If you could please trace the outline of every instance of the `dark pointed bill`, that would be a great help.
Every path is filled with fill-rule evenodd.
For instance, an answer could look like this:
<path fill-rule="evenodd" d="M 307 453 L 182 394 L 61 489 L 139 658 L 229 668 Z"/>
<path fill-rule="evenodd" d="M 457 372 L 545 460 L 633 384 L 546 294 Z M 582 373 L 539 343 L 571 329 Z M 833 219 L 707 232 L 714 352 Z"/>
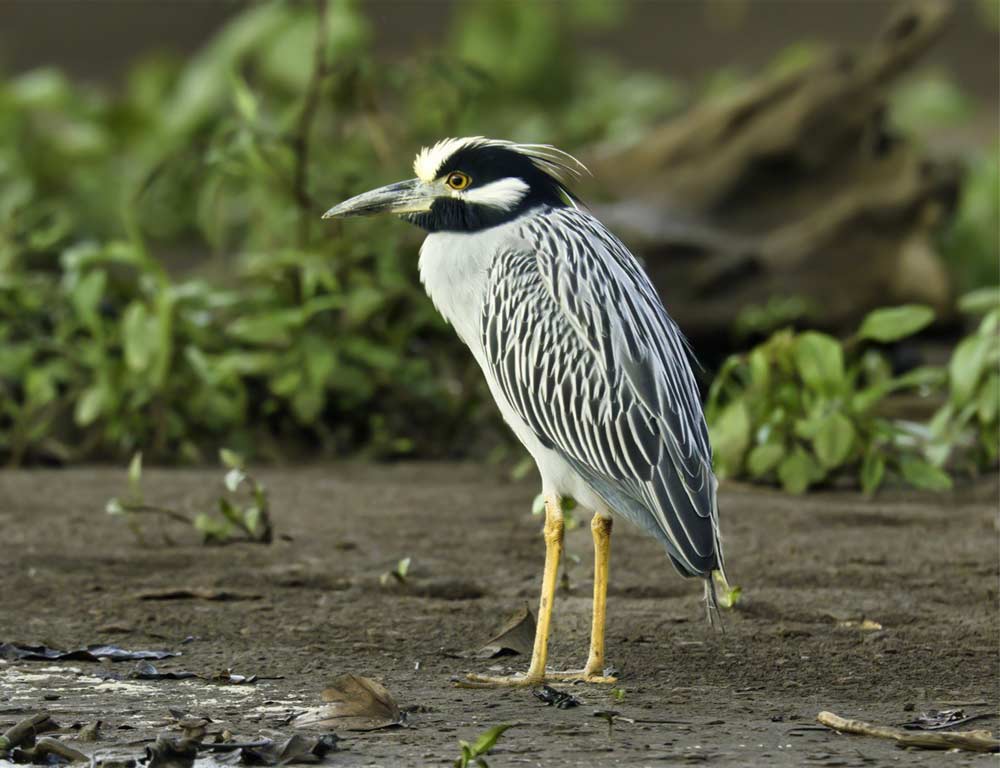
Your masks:
<path fill-rule="evenodd" d="M 413 179 L 385 186 L 353 197 L 333 207 L 323 214 L 323 219 L 372 215 L 382 213 L 402 214 L 424 212 L 430 209 L 436 195 L 434 188 L 418 179 Z"/>

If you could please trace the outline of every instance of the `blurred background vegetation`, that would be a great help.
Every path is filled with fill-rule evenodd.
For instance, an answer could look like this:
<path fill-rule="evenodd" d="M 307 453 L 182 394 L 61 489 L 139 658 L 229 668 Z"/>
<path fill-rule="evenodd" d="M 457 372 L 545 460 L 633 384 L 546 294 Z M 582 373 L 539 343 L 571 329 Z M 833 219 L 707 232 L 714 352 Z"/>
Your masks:
<path fill-rule="evenodd" d="M 35 61 L 7 38 L 9 73 L 0 80 L 0 460 L 10 464 L 121 460 L 142 449 L 148 460 L 170 463 L 210 461 L 222 444 L 261 461 L 359 455 L 370 457 L 468 457 L 518 461 L 471 360 L 426 300 L 415 274 L 420 233 L 400 223 L 360 220 L 345 226 L 319 221 L 321 211 L 347 196 L 408 175 L 417 148 L 444 136 L 480 134 L 550 143 L 592 158 L 640 147 L 651 131 L 693 107 L 739 95 L 755 71 L 776 78 L 810 65 L 830 41 L 757 41 L 759 5 L 736 1 L 649 4 L 592 0 L 572 2 L 361 3 L 286 0 L 282 2 L 208 4 L 217 18 L 195 41 L 190 25 L 150 47 L 122 38 L 92 41 L 90 59 L 69 46 L 64 68 Z M 693 339 L 702 361 L 720 473 L 803 489 L 844 479 L 872 491 L 889 477 L 927 488 L 947 488 L 954 473 L 977 472 L 996 463 L 998 380 L 998 163 L 995 80 L 963 59 L 954 66 L 918 66 L 887 95 L 894 128 L 935 155 L 945 154 L 963 166 L 958 200 L 933 241 L 951 281 L 949 311 L 912 306 L 870 315 L 856 326 L 809 329 L 803 303 L 788 295 L 733 311 L 727 335 Z M 693 17 L 723 40 L 751 40 L 746 60 L 678 29 L 664 38 L 692 49 L 683 72 L 664 72 L 653 53 L 639 63 L 630 37 L 655 5 L 662 26 Z M 977 40 L 996 41 L 996 2 L 960 4 L 955 23 Z M 26 25 L 53 27 L 30 2 L 3 9 Z M 858 6 L 821 3 L 822 13 L 847 16 Z M 595 191 L 596 203 L 621 198 Z"/>

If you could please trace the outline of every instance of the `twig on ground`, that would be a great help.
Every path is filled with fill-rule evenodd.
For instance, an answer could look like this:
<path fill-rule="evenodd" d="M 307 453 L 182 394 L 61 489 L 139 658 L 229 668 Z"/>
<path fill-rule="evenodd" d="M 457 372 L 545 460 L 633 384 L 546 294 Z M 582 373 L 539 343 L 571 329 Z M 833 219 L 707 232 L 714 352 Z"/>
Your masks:
<path fill-rule="evenodd" d="M 991 732 L 983 730 L 956 732 L 932 732 L 908 731 L 898 728 L 873 724 L 862 721 L 848 719 L 824 710 L 817 715 L 818 722 L 839 732 L 894 740 L 899 746 L 941 750 L 956 749 L 978 752 L 1000 752 L 1000 740 L 995 739 Z"/>

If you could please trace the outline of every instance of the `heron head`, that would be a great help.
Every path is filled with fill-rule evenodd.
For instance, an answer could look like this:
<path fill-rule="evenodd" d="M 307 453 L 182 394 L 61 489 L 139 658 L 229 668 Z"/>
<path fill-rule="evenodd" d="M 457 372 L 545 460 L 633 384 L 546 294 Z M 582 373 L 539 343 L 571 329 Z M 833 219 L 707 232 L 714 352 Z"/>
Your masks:
<path fill-rule="evenodd" d="M 573 156 L 547 145 L 532 145 L 475 137 L 457 139 L 446 139 L 420 151 L 414 163 L 416 178 L 382 187 L 359 195 L 341 203 L 326 212 L 323 218 L 332 218 L 389 213 L 398 215 L 428 231 L 475 231 L 504 223 L 539 205 L 562 206 L 575 205 L 576 200 L 567 183 L 587 171 Z"/>

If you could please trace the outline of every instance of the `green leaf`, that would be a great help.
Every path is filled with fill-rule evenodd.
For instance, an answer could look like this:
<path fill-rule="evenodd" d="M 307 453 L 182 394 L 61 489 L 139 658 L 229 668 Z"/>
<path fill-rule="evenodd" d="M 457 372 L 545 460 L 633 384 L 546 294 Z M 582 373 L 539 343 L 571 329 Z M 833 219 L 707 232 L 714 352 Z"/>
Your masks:
<path fill-rule="evenodd" d="M 134 497 L 141 498 L 142 455 L 142 451 L 136 451 L 133 455 L 128 467 L 128 482 L 130 491 Z"/>
<path fill-rule="evenodd" d="M 817 457 L 823 466 L 830 470 L 840 466 L 848 456 L 854 442 L 855 434 L 854 426 L 848 418 L 841 413 L 835 412 L 827 416 L 820 425 L 813 440 L 813 447 Z"/>
<path fill-rule="evenodd" d="M 143 371 L 149 366 L 150 362 L 156 354 L 160 339 L 159 324 L 155 315 L 150 315 L 145 305 L 139 301 L 132 301 L 126 309 L 122 319 L 122 331 L 124 352 L 127 366 L 134 371 Z"/>
<path fill-rule="evenodd" d="M 830 336 L 816 332 L 804 332 L 797 338 L 795 348 L 795 363 L 799 374 L 805 384 L 813 390 L 828 393 L 834 392 L 844 383 L 844 374 L 843 351 L 840 343 Z"/>
<path fill-rule="evenodd" d="M 747 460 L 747 468 L 752 477 L 759 478 L 765 475 L 777 466 L 786 453 L 783 445 L 773 443 L 756 446 L 749 454 Z"/>
<path fill-rule="evenodd" d="M 751 433 L 751 422 L 746 403 L 741 399 L 727 405 L 717 419 L 709 428 L 717 467 L 720 475 L 725 476 L 738 474 L 743 460 L 743 456 L 750 443 Z"/>
<path fill-rule="evenodd" d="M 99 385 L 94 385 L 83 392 L 76 404 L 74 411 L 74 420 L 78 426 L 85 427 L 93 423 L 102 412 L 105 402 L 105 390 Z"/>
<path fill-rule="evenodd" d="M 225 520 L 219 520 L 207 514 L 201 513 L 195 516 L 193 526 L 202 534 L 204 542 L 222 542 L 231 536 L 233 529 L 231 525 Z"/>
<path fill-rule="evenodd" d="M 973 396 L 979 377 L 984 369 L 991 344 L 996 342 L 991 336 L 977 334 L 966 338 L 957 347 L 949 364 L 949 373 L 951 385 L 951 397 L 953 402 L 961 406 L 968 402 Z"/>
<path fill-rule="evenodd" d="M 500 736 L 507 730 L 514 726 L 511 724 L 504 724 L 493 727 L 481 734 L 471 746 L 472 755 L 475 757 L 488 753 L 495 745 Z"/>
<path fill-rule="evenodd" d="M 933 310 L 927 306 L 913 304 L 890 308 L 880 309 L 871 312 L 864 319 L 858 332 L 860 338 L 886 343 L 895 341 L 917 333 L 932 323 L 935 316 Z"/>
<path fill-rule="evenodd" d="M 822 477 L 823 473 L 811 456 L 801 448 L 796 448 L 793 453 L 787 456 L 778 466 L 778 476 L 784 489 L 789 493 L 798 494 L 804 493 L 812 483 Z"/>
<path fill-rule="evenodd" d="M 219 498 L 218 502 L 219 510 L 223 517 L 230 522 L 238 525 L 242 523 L 243 517 L 239 510 L 227 499 L 223 498 Z"/>
<path fill-rule="evenodd" d="M 126 510 L 118 498 L 111 498 L 107 503 L 105 509 L 106 513 L 113 516 L 124 515 L 126 514 Z"/>
<path fill-rule="evenodd" d="M 865 455 L 860 472 L 860 478 L 863 491 L 867 494 L 871 495 L 877 490 L 881 483 L 884 476 L 886 466 L 884 457 L 876 451 L 871 451 Z"/>
<path fill-rule="evenodd" d="M 904 455 L 900 460 L 900 468 L 903 478 L 913 486 L 922 489 L 936 491 L 948 490 L 952 488 L 952 480 L 947 473 L 928 462 L 911 455 Z"/>
<path fill-rule="evenodd" d="M 248 123 L 255 123 L 258 113 L 258 102 L 256 97 L 243 77 L 235 73 L 231 79 L 232 85 L 233 102 L 237 111 L 244 120 Z"/>
<path fill-rule="evenodd" d="M 977 407 L 978 414 L 980 421 L 985 422 L 995 421 L 1000 407 L 1000 375 L 994 372 L 988 378 L 982 387 L 980 388 Z"/>
<path fill-rule="evenodd" d="M 255 506 L 251 506 L 244 511 L 243 516 L 243 523 L 244 525 L 252 536 L 256 537 L 261 518 L 261 511 L 259 507 Z"/>
<path fill-rule="evenodd" d="M 71 293 L 71 300 L 77 312 L 88 326 L 94 328 L 99 321 L 98 310 L 99 303 L 104 294 L 106 283 L 106 275 L 103 271 L 95 270 L 88 274 L 76 284 Z"/>
<path fill-rule="evenodd" d="M 224 466 L 233 469 L 243 469 L 244 465 L 244 460 L 239 454 L 227 448 L 222 448 L 219 452 L 220 459 Z"/>
<path fill-rule="evenodd" d="M 965 313 L 974 314 L 983 314 L 1000 306 L 1000 288 L 994 286 L 981 288 L 965 294 L 959 299 L 958 304 L 960 310 Z"/>

